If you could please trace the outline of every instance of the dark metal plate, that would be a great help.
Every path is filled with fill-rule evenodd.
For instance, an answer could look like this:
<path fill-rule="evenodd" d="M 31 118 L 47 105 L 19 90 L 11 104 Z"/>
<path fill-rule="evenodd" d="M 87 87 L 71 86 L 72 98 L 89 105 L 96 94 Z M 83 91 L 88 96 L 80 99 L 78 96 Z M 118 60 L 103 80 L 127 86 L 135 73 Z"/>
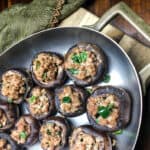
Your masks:
<path fill-rule="evenodd" d="M 108 72 L 111 76 L 111 81 L 107 84 L 118 86 L 126 89 L 130 94 L 132 98 L 132 107 L 131 120 L 129 125 L 125 129 L 122 134 L 117 136 L 117 149 L 122 150 L 130 150 L 134 149 L 135 145 L 139 132 L 141 122 L 142 110 L 142 97 L 141 88 L 138 76 L 133 65 L 131 61 L 123 50 L 113 41 L 104 35 L 98 32 L 91 29 L 74 27 L 69 27 L 67 28 L 57 28 L 44 31 L 35 34 L 31 36 L 20 42 L 8 50 L 0 56 L 0 75 L 6 69 L 13 67 L 17 67 L 29 68 L 32 58 L 37 52 L 42 51 L 52 51 L 57 52 L 61 54 L 65 54 L 70 47 L 79 42 L 88 42 L 93 43 L 97 45 L 102 48 L 106 55 L 108 59 L 108 63 L 109 67 Z M 81 115 L 81 116 L 70 119 L 75 126 L 78 126 L 84 124 L 89 124 L 87 119 L 86 114 Z M 34 150 L 41 150 L 39 144 L 36 144 L 35 146 L 28 148 Z M 104 85 L 104 83 L 97 83 L 101 85 Z"/>

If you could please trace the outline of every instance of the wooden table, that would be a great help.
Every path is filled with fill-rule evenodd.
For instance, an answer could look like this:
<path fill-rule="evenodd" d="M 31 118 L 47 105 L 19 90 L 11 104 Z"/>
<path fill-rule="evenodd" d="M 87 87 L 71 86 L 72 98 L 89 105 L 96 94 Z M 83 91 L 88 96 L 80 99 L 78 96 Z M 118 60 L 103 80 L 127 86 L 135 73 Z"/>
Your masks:
<path fill-rule="evenodd" d="M 126 34 L 136 39 L 142 43 L 149 46 L 150 48 L 150 42 L 146 40 L 144 40 L 143 36 L 136 31 L 130 24 L 121 17 L 119 16 L 118 16 L 114 18 L 116 19 L 111 20 L 110 23 L 118 28 Z M 121 0 L 86 0 L 86 2 L 84 5 L 84 7 L 98 16 L 101 17 L 104 12 L 105 12 L 111 7 L 120 1 Z M 144 19 L 146 23 L 150 24 L 150 0 L 123 0 L 126 4 L 130 6 L 136 13 Z M 2 10 L 7 7 L 12 7 L 10 6 L 16 3 L 22 2 L 27 3 L 33 0 L 0 0 L 0 10 Z"/>
<path fill-rule="evenodd" d="M 150 88 L 149 86 L 147 95 L 144 99 L 144 115 L 142 123 L 142 126 L 140 134 L 137 145 L 135 150 L 150 150 L 150 117 L 149 119 L 150 113 L 150 104 L 148 100 L 149 98 L 150 100 Z M 148 0 L 122 0 L 125 2 L 140 16 L 149 24 L 150 24 L 150 1 Z M 100 17 L 100 16 L 112 6 L 121 0 L 89 0 L 85 3 L 84 7 L 89 10 L 95 14 Z M 135 30 L 125 21 L 122 18 L 118 17 L 111 21 L 111 25 L 112 24 L 116 26 L 123 31 L 128 34 L 132 36 L 135 34 Z M 13 4 L 19 2 L 28 2 L 32 0 L 0 0 L 0 10 L 5 9 L 3 8 L 9 7 Z"/>
<path fill-rule="evenodd" d="M 122 0 L 123 1 L 127 4 L 140 16 L 149 24 L 150 24 L 150 1 L 148 0 Z M 119 2 L 120 0 L 85 0 L 87 1 L 84 6 L 86 8 L 95 14 L 100 17 L 102 14 L 115 4 Z M 111 21 L 111 25 L 112 24 L 127 34 L 131 36 L 132 36 L 140 41 L 144 38 L 140 36 L 133 27 L 119 16 L 117 17 Z M 2 10 L 7 7 L 11 7 L 11 5 L 17 3 L 22 2 L 26 3 L 31 1 L 33 0 L 0 0 L 0 10 Z"/>

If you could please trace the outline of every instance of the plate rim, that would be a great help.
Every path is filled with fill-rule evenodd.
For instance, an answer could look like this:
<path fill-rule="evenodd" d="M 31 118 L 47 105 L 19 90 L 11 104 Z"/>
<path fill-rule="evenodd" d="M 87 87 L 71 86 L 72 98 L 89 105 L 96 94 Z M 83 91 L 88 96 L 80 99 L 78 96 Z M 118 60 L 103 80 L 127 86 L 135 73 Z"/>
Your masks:
<path fill-rule="evenodd" d="M 99 34 L 108 40 L 116 46 L 118 47 L 118 48 L 123 54 L 129 62 L 129 63 L 131 66 L 134 72 L 137 82 L 139 91 L 140 99 L 140 114 L 139 118 L 138 127 L 135 139 L 131 150 L 134 150 L 139 136 L 142 120 L 143 110 L 143 94 L 142 85 L 140 79 L 140 78 L 136 69 L 131 59 L 122 47 L 115 41 L 107 35 L 103 33 L 92 28 L 86 27 L 87 26 L 81 27 L 73 27 L 67 26 L 69 27 L 58 27 L 46 29 L 40 31 L 32 34 L 16 42 L 15 42 L 9 47 L 7 49 L 0 53 L 0 57 L 1 57 L 8 52 L 14 47 L 17 45 L 18 45 L 22 42 L 27 40 L 33 37 L 42 33 L 47 32 L 54 30 L 61 29 L 78 29 L 89 30 L 98 34 Z"/>

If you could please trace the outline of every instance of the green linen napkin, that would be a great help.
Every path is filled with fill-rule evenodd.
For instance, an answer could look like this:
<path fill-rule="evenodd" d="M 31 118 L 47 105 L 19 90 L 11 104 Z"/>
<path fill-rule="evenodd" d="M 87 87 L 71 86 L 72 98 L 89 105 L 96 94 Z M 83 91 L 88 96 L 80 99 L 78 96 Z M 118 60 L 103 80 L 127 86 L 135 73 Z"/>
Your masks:
<path fill-rule="evenodd" d="M 33 0 L 31 3 L 27 4 L 19 4 L 13 5 L 10 9 L 6 9 L 0 13 L 0 52 L 4 51 L 5 50 L 10 47 L 18 41 L 23 39 L 27 36 L 32 34 L 33 33 L 40 31 L 47 28 L 56 26 L 58 22 L 64 19 L 83 4 L 85 0 Z"/>

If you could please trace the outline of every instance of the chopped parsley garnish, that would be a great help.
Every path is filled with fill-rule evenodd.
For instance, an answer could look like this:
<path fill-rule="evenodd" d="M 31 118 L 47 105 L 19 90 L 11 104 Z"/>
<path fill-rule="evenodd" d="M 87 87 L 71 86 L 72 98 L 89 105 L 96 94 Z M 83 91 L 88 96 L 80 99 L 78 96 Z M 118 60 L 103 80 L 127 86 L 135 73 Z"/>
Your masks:
<path fill-rule="evenodd" d="M 87 59 L 87 52 L 85 51 L 83 51 L 78 54 L 74 54 L 72 57 L 73 62 L 76 63 L 81 63 L 86 61 Z"/>
<path fill-rule="evenodd" d="M 93 89 L 92 88 L 88 88 L 85 90 L 89 93 L 87 94 L 92 94 L 93 93 Z"/>
<path fill-rule="evenodd" d="M 71 68 L 67 70 L 69 71 L 69 72 L 74 75 L 79 73 L 79 70 L 74 68 Z"/>
<path fill-rule="evenodd" d="M 113 134 L 116 135 L 124 133 L 123 132 L 123 130 L 121 128 L 120 130 L 114 131 Z"/>
<path fill-rule="evenodd" d="M 48 135 L 51 135 L 51 133 L 49 129 L 46 130 L 48 131 L 46 131 Z"/>
<path fill-rule="evenodd" d="M 110 114 L 112 110 L 112 108 L 115 106 L 113 104 L 109 104 L 109 105 L 105 107 L 106 106 L 99 106 L 98 109 L 98 115 L 102 116 L 103 118 L 107 118 Z"/>
<path fill-rule="evenodd" d="M 62 103 L 71 103 L 71 98 L 68 96 L 65 97 L 64 96 L 62 101 L 64 102 Z"/>
<path fill-rule="evenodd" d="M 31 103 L 35 102 L 35 101 L 37 97 L 32 95 L 33 96 L 29 98 L 29 103 Z"/>
<path fill-rule="evenodd" d="M 57 131 L 56 134 L 57 135 L 61 135 L 61 131 Z"/>
<path fill-rule="evenodd" d="M 47 76 L 47 72 L 44 72 L 42 76 L 42 79 L 45 80 L 46 80 Z"/>
<path fill-rule="evenodd" d="M 108 74 L 106 74 L 103 78 L 103 82 L 107 83 L 111 80 L 111 76 Z"/>
<path fill-rule="evenodd" d="M 36 70 L 38 70 L 39 69 L 41 64 L 40 61 L 36 61 Z"/>
<path fill-rule="evenodd" d="M 14 101 L 10 98 L 9 97 L 7 101 L 9 102 L 7 103 L 12 103 Z"/>
<path fill-rule="evenodd" d="M 27 133 L 24 131 L 22 131 L 22 133 L 21 131 L 19 135 L 21 139 L 26 139 L 27 137 Z"/>
<path fill-rule="evenodd" d="M 99 123 L 99 119 L 97 117 L 95 120 L 97 124 Z"/>

